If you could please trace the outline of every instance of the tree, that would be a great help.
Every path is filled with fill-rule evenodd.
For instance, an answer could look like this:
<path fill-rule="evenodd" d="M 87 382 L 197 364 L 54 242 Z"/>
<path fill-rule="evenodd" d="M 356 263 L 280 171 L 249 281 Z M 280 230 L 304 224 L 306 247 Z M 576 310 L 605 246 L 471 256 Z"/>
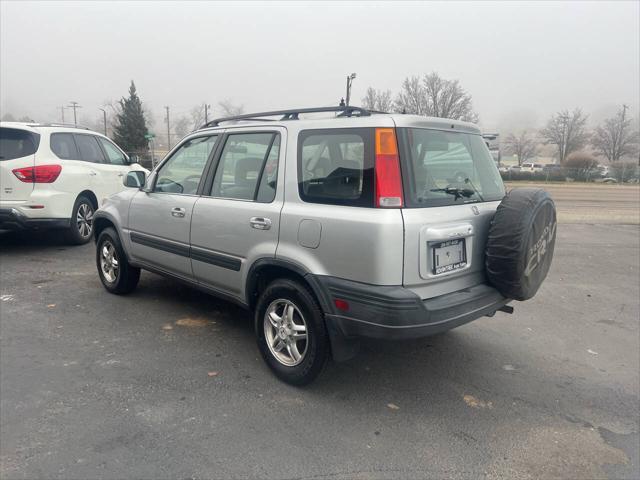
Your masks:
<path fill-rule="evenodd" d="M 129 90 L 129 94 L 128 98 L 123 97 L 119 102 L 115 122 L 113 129 L 114 139 L 125 151 L 141 154 L 146 153 L 148 149 L 148 141 L 145 137 L 148 133 L 147 124 L 141 100 L 138 96 L 134 82 L 132 80 Z"/>
<path fill-rule="evenodd" d="M 362 106 L 366 109 L 384 112 L 391 112 L 393 108 L 392 94 L 390 90 L 382 91 L 370 87 L 367 89 L 366 96 L 362 100 Z"/>
<path fill-rule="evenodd" d="M 406 78 L 403 82 L 401 92 L 396 96 L 395 109 L 400 112 L 474 122 L 478 122 L 478 114 L 473 111 L 472 98 L 462 87 L 458 80 L 448 80 L 443 78 L 435 71 L 420 78 L 415 76 Z"/>
<path fill-rule="evenodd" d="M 504 142 L 506 152 L 513 155 L 517 156 L 518 161 L 518 165 L 521 165 L 534 156 L 537 149 L 537 143 L 525 130 L 518 135 L 512 133 L 507 136 Z"/>
<path fill-rule="evenodd" d="M 1 117 L 0 121 L 12 122 L 16 121 L 14 116 L 10 113 L 6 113 Z"/>
<path fill-rule="evenodd" d="M 192 132 L 191 125 L 191 121 L 187 116 L 182 116 L 173 121 L 173 126 L 175 134 L 179 139 L 187 135 L 191 130 Z"/>
<path fill-rule="evenodd" d="M 627 105 L 623 105 L 614 117 L 606 119 L 602 125 L 596 128 L 591 143 L 595 150 L 611 162 L 616 162 L 626 155 L 632 155 L 637 152 L 640 133 L 631 131 L 632 120 L 626 116 Z"/>
<path fill-rule="evenodd" d="M 581 109 L 577 108 L 572 112 L 565 110 L 561 111 L 552 116 L 549 120 L 546 127 L 540 131 L 547 144 L 556 145 L 559 163 L 562 165 L 570 154 L 582 148 L 588 142 L 588 134 L 586 130 L 586 124 L 588 116 L 584 114 Z"/>
<path fill-rule="evenodd" d="M 595 174 L 597 169 L 598 163 L 597 159 L 592 155 L 583 151 L 578 151 L 567 156 L 565 163 L 565 168 L 567 176 L 582 181 L 589 181 Z"/>
<path fill-rule="evenodd" d="M 222 116 L 226 117 L 240 115 L 244 112 L 244 105 L 238 105 L 233 103 L 229 100 L 224 100 L 217 103 L 221 112 Z"/>

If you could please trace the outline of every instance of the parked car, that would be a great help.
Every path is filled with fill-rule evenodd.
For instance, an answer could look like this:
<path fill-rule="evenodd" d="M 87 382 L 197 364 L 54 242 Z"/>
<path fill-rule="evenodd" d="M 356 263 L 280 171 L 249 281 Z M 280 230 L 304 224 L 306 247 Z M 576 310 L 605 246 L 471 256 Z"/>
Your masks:
<path fill-rule="evenodd" d="M 95 215 L 96 267 L 107 291 L 121 295 L 134 291 L 142 268 L 168 276 L 253 310 L 258 346 L 267 364 L 281 380 L 298 385 L 310 382 L 320 372 L 330 354 L 338 361 L 355 355 L 360 337 L 391 339 L 415 338 L 442 332 L 498 311 L 511 312 L 510 301 L 531 299 L 547 274 L 555 242 L 555 207 L 547 193 L 538 189 L 514 189 L 506 195 L 498 170 L 476 126 L 459 121 L 372 112 L 356 107 L 328 107 L 249 114 L 216 120 L 184 138 L 145 179 L 143 172 L 131 172 L 125 181 L 131 188 L 107 199 Z M 331 118 L 304 118 L 305 114 L 328 112 Z"/>
<path fill-rule="evenodd" d="M 521 171 L 532 172 L 543 172 L 544 166 L 544 164 L 538 163 L 523 163 L 521 167 Z"/>
<path fill-rule="evenodd" d="M 148 172 L 138 165 L 132 164 L 120 148 L 104 135 L 85 129 L 53 124 L 0 122 L 0 229 L 41 229 L 56 228 L 65 230 L 69 241 L 76 244 L 88 242 L 92 237 L 94 212 L 107 197 L 124 189 L 122 180 L 131 171 Z"/>

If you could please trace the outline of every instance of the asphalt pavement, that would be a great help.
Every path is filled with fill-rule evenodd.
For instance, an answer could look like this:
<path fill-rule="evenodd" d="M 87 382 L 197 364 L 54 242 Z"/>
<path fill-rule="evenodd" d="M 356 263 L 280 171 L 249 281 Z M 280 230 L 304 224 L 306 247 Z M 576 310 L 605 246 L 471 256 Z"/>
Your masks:
<path fill-rule="evenodd" d="M 520 479 L 555 478 L 639 478 L 639 358 L 640 238 L 638 225 L 561 224 L 552 271 L 535 299 L 515 305 L 514 315 L 499 313 L 435 337 L 401 343 L 365 342 L 358 357 L 343 364 L 331 364 L 313 385 L 295 389 L 276 380 L 259 357 L 248 312 L 154 274 L 143 273 L 139 287 L 131 296 L 110 296 L 100 284 L 94 265 L 95 246 L 68 247 L 53 233 L 30 236 L 0 232 L 0 479 L 232 478 L 315 479 L 459 478 Z"/>

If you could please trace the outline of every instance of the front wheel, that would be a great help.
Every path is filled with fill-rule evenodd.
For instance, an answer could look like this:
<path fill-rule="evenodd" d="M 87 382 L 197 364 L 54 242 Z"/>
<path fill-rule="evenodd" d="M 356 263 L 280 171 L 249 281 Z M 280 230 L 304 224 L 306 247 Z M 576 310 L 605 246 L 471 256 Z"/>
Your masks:
<path fill-rule="evenodd" d="M 97 267 L 100 279 L 103 285 L 109 292 L 117 294 L 126 294 L 131 292 L 136 288 L 140 275 L 140 268 L 132 267 L 128 262 L 116 231 L 112 228 L 107 228 L 100 233 L 97 242 L 96 259 Z"/>
<path fill-rule="evenodd" d="M 280 279 L 271 283 L 261 295 L 256 308 L 256 330 L 258 345 L 264 359 L 273 372 L 282 380 L 290 384 L 300 386 L 310 383 L 319 375 L 328 359 L 330 348 L 322 311 L 314 297 L 306 287 L 295 281 L 287 279 Z"/>

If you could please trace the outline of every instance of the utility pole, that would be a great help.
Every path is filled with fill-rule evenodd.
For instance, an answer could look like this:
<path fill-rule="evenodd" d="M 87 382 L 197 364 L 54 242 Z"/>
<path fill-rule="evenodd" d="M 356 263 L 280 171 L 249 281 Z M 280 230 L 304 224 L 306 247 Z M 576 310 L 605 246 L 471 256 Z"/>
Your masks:
<path fill-rule="evenodd" d="M 347 76 L 346 100 L 346 106 L 349 106 L 350 102 L 351 90 L 353 80 L 356 78 L 356 73 L 352 73 L 352 74 Z"/>
<path fill-rule="evenodd" d="M 170 129 L 170 119 L 169 112 L 170 108 L 169 106 L 165 106 L 166 112 L 167 133 L 167 150 L 170 150 L 171 146 Z"/>
<path fill-rule="evenodd" d="M 107 135 L 107 123 L 106 110 L 102 108 L 99 108 L 103 113 L 104 134 L 106 137 Z"/>
<path fill-rule="evenodd" d="M 212 107 L 211 106 L 205 103 L 204 106 L 205 120 L 205 124 L 209 123 L 208 122 L 208 109 Z"/>
<path fill-rule="evenodd" d="M 74 115 L 74 125 L 77 126 L 77 117 L 76 110 L 79 108 L 83 108 L 77 103 L 79 102 L 71 101 L 70 104 L 72 105 L 68 106 L 73 109 Z"/>
<path fill-rule="evenodd" d="M 56 108 L 60 109 L 61 113 L 62 124 L 66 123 L 65 122 L 64 113 L 64 111 L 66 107 L 64 105 Z"/>

